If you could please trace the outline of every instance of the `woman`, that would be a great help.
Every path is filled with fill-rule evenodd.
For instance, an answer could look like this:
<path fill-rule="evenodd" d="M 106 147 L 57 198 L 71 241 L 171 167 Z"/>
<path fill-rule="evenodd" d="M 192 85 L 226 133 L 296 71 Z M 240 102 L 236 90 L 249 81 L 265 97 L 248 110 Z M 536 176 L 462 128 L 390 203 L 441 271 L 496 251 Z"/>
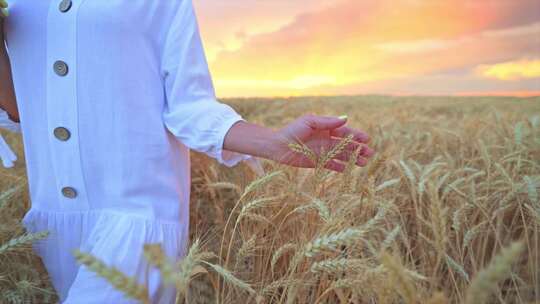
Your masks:
<path fill-rule="evenodd" d="M 32 207 L 22 220 L 30 232 L 50 230 L 50 236 L 34 248 L 42 259 L 63 303 L 129 303 L 122 294 L 84 267 L 79 267 L 71 254 L 74 248 L 91 253 L 108 264 L 143 282 L 146 264 L 142 254 L 143 243 L 160 243 L 171 258 L 179 259 L 185 254 L 188 238 L 190 180 L 189 149 L 204 153 L 230 167 L 255 156 L 298 167 L 313 167 L 312 163 L 302 155 L 291 152 L 287 146 L 289 142 L 302 141 L 313 149 L 332 146 L 342 137 L 353 134 L 356 141 L 346 148 L 348 153 L 369 140 L 366 133 L 346 127 L 346 118 L 304 115 L 277 131 L 247 122 L 229 106 L 217 101 L 208 69 L 191 0 L 40 0 L 12 0 L 2 30 L 11 63 L 2 44 L 0 67 L 0 102 L 14 124 L 20 121 L 23 138 Z M 172 303 L 174 298 L 174 289 L 158 289 L 162 279 L 154 268 L 150 273 L 147 285 L 153 303 Z M 342 171 L 349 154 L 344 152 L 327 164 L 328 169 Z M 356 164 L 363 166 L 374 151 L 364 145 Z"/>

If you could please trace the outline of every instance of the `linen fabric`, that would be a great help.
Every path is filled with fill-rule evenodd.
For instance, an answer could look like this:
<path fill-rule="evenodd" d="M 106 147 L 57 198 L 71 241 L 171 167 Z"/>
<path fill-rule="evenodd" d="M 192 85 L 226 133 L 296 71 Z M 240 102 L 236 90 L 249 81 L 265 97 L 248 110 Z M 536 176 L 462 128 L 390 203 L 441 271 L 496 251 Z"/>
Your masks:
<path fill-rule="evenodd" d="M 142 252 L 144 243 L 161 243 L 168 257 L 177 260 L 185 256 L 188 239 L 190 184 L 190 149 L 207 154 L 226 166 L 231 167 L 252 156 L 223 150 L 224 138 L 233 124 L 244 119 L 229 106 L 217 101 L 199 33 L 199 29 L 191 0 L 72 0 L 68 10 L 63 13 L 59 8 L 61 0 L 10 0 L 10 15 L 5 21 L 4 28 L 8 52 L 11 62 L 22 133 L 32 207 L 22 220 L 30 232 L 49 230 L 50 236 L 33 247 L 43 260 L 62 303 L 134 303 L 84 266 L 78 266 L 72 254 L 73 249 L 89 252 L 106 263 L 137 279 L 148 287 L 152 303 L 173 303 L 175 290 L 170 286 L 163 287 L 161 277 L 153 267 L 148 271 Z M 57 137 L 54 132 L 59 126 L 68 130 L 68 136 Z"/>

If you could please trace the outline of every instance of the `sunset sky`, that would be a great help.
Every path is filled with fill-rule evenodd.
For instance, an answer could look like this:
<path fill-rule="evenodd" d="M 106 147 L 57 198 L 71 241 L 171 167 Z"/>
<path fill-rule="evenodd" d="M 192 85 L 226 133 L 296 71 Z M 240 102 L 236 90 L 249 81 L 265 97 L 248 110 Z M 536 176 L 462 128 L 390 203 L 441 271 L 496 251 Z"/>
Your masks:
<path fill-rule="evenodd" d="M 218 97 L 361 94 L 481 95 L 540 95 L 540 0 L 273 0 L 269 1 L 255 0 L 194 0 L 208 59 Z"/>

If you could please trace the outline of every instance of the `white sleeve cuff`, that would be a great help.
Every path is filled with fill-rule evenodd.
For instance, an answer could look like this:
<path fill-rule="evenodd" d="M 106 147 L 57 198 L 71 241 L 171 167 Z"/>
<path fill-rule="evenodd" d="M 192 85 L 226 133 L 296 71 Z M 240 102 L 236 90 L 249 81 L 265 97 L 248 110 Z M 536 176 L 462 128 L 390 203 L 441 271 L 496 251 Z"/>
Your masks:
<path fill-rule="evenodd" d="M 16 133 L 20 133 L 21 132 L 20 127 L 20 123 L 12 121 L 9 117 L 7 113 L 7 112 L 2 109 L 0 109 L 0 128 L 9 130 Z"/>
<path fill-rule="evenodd" d="M 12 168 L 17 158 L 16 154 L 12 151 L 10 147 L 4 139 L 0 133 L 0 159 L 4 168 Z M 9 119 L 7 112 L 0 108 L 0 128 L 9 130 L 16 133 L 20 133 L 20 124 Z"/>
<path fill-rule="evenodd" d="M 222 126 L 217 134 L 218 145 L 217 146 L 216 155 L 213 156 L 218 162 L 228 167 L 232 167 L 245 160 L 252 159 L 253 157 L 252 155 L 244 154 L 223 149 L 224 140 L 228 132 L 233 125 L 237 122 L 241 121 L 245 121 L 239 114 L 235 113 L 235 115 L 228 116 L 222 123 Z"/>
<path fill-rule="evenodd" d="M 11 168 L 14 166 L 14 162 L 17 160 L 17 156 L 16 156 L 2 136 L 0 133 L 0 158 L 2 163 L 5 168 Z"/>

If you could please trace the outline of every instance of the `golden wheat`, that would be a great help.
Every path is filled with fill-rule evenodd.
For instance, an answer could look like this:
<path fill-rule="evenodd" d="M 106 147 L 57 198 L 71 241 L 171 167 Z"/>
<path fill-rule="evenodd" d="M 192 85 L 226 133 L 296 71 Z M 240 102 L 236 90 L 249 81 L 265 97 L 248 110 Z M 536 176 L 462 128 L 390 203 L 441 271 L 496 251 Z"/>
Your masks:
<path fill-rule="evenodd" d="M 495 256 L 488 266 L 477 274 L 477 275 L 473 280 L 467 292 L 467 304 L 481 304 L 486 303 L 490 294 L 496 287 L 499 282 L 507 277 L 511 274 L 512 266 L 520 256 L 525 247 L 523 242 L 516 242 L 503 249 L 499 255 Z"/>
<path fill-rule="evenodd" d="M 230 101 L 250 120 L 277 127 L 306 112 L 314 110 L 321 114 L 349 113 L 349 124 L 368 131 L 377 154 L 364 169 L 354 165 L 361 148 L 350 153 L 343 175 L 324 169 L 324 163 L 345 151 L 350 139 L 342 137 L 336 146 L 314 152 L 300 142 L 289 145 L 293 153 L 301 153 L 313 162 L 315 169 L 290 168 L 268 161 L 261 161 L 266 174 L 260 176 L 245 165 L 226 169 L 204 155 L 193 153 L 192 203 L 190 228 L 192 244 L 184 259 L 176 263 L 167 260 L 158 244 L 147 244 L 145 257 L 161 271 L 167 282 L 178 286 L 178 303 L 348 303 L 479 303 L 510 304 L 533 303 L 540 297 L 540 205 L 538 197 L 540 178 L 540 114 L 540 99 L 396 97 L 372 97 L 308 98 L 267 101 Z M 46 274 L 36 261 L 29 263 L 30 246 L 18 246 L 16 250 L 5 251 L 0 260 L 0 302 L 54 303 L 55 297 L 47 296 Z M 0 170 L 0 245 L 25 235 L 19 221 L 28 206 L 22 166 L 10 172 Z M 500 249 L 518 239 L 524 244 L 519 253 Z M 19 137 L 7 135 L 8 141 L 19 142 Z"/>
<path fill-rule="evenodd" d="M 145 286 L 142 285 L 135 281 L 135 279 L 129 277 L 124 274 L 115 267 L 109 267 L 101 261 L 90 254 L 84 253 L 78 250 L 74 250 L 74 255 L 78 262 L 88 267 L 88 269 L 96 273 L 101 277 L 107 280 L 112 286 L 121 291 L 127 296 L 143 303 L 149 303 L 148 292 Z"/>

